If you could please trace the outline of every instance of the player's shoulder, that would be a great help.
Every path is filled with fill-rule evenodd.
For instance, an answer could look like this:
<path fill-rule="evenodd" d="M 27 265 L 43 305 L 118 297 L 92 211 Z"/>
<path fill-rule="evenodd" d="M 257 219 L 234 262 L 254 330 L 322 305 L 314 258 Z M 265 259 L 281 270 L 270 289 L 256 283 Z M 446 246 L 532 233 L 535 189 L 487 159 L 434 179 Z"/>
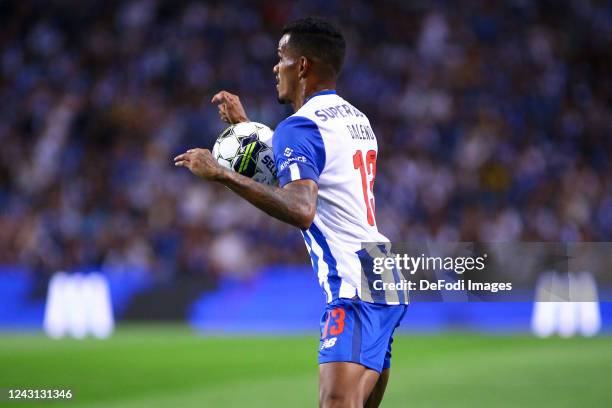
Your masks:
<path fill-rule="evenodd" d="M 296 111 L 296 114 L 290 116 L 278 124 L 274 132 L 272 142 L 272 149 L 274 153 L 281 187 L 287 182 L 287 174 L 282 172 L 290 165 L 298 169 L 291 173 L 291 178 L 294 179 L 294 173 L 313 180 L 318 181 L 319 174 L 323 171 L 326 159 L 325 146 L 321 134 L 317 125 L 311 120 L 303 116 L 298 115 Z"/>
<path fill-rule="evenodd" d="M 305 116 L 300 115 L 296 112 L 278 124 L 274 130 L 273 143 L 275 139 L 277 141 L 287 138 L 293 138 L 296 136 L 307 137 L 319 135 L 319 128 L 313 120 Z"/>
<path fill-rule="evenodd" d="M 278 124 L 274 132 L 272 141 L 274 150 L 286 145 L 301 144 L 321 144 L 321 134 L 318 126 L 314 121 L 307 117 L 300 115 L 296 112 Z"/>
<path fill-rule="evenodd" d="M 310 118 L 299 113 L 299 111 L 285 119 L 278 124 L 274 132 L 280 132 L 293 129 L 316 129 L 317 127 L 316 123 Z"/>

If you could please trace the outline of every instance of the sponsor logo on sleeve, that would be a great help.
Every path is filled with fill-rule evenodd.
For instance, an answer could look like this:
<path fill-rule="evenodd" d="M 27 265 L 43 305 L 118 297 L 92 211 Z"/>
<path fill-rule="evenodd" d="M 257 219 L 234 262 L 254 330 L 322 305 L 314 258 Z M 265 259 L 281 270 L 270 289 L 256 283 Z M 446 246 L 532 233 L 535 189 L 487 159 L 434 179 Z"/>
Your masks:
<path fill-rule="evenodd" d="M 279 167 L 279 171 L 281 171 L 285 169 L 288 165 L 294 162 L 298 162 L 307 163 L 307 160 L 305 156 L 299 156 L 295 157 L 292 157 L 288 159 L 281 163 Z"/>

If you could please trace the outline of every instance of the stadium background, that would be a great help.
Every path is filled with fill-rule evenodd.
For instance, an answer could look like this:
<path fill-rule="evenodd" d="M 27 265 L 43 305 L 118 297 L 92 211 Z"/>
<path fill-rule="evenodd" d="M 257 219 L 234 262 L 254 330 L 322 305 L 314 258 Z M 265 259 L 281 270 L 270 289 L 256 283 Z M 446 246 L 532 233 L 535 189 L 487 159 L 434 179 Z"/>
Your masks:
<path fill-rule="evenodd" d="M 210 147 L 223 126 L 209 98 L 224 88 L 240 95 L 251 119 L 274 126 L 290 112 L 276 102 L 272 68 L 276 61 L 276 43 L 284 22 L 313 13 L 339 22 L 348 41 L 348 52 L 338 92 L 369 116 L 379 140 L 380 156 L 375 192 L 378 226 L 392 241 L 610 241 L 612 233 L 612 102 L 612 6 L 606 1 L 435 1 L 181 2 L 142 0 L 136 1 L 1 1 L 0 6 L 0 325 L 0 385 L 73 385 L 85 406 L 100 400 L 103 406 L 221 404 L 238 407 L 247 395 L 262 406 L 312 404 L 316 396 L 316 329 L 323 299 L 311 274 L 303 242 L 296 231 L 264 215 L 222 187 L 202 182 L 172 166 L 172 156 L 192 146 Z M 391 385 L 389 406 L 490 405 L 596 405 L 612 397 L 602 381 L 612 359 L 609 338 L 538 341 L 527 335 L 532 304 L 439 304 L 415 305 L 403 326 L 409 335 L 399 341 L 398 376 Z M 57 271 L 83 272 L 102 271 L 109 280 L 119 330 L 108 342 L 53 342 L 39 335 L 49 277 Z M 488 377 L 481 358 L 502 369 L 497 382 Z M 610 328 L 610 304 L 602 304 L 604 331 Z M 135 328 L 133 321 L 172 323 Z M 500 397 L 482 396 L 481 388 Z M 145 362 L 153 354 L 158 365 Z M 578 372 L 586 377 L 569 381 Z"/>

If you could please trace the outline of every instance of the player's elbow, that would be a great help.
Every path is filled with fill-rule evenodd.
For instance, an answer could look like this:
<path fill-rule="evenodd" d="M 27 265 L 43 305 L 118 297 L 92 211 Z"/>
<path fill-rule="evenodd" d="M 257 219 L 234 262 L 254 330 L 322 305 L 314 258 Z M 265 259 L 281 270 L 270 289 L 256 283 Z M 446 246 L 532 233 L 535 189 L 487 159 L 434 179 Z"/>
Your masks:
<path fill-rule="evenodd" d="M 300 210 L 298 214 L 296 214 L 295 221 L 294 225 L 303 230 L 307 230 L 312 224 L 314 220 L 316 208 L 315 206 L 304 205 Z"/>
<path fill-rule="evenodd" d="M 305 219 L 297 222 L 295 225 L 296 226 L 301 229 L 304 230 L 308 230 L 312 224 L 313 220 L 314 219 Z"/>
<path fill-rule="evenodd" d="M 284 188 L 284 194 L 286 198 L 285 205 L 286 210 L 289 215 L 289 223 L 303 230 L 308 229 L 314 221 L 317 203 L 317 196 L 318 186 L 313 180 L 307 179 L 297 180 L 287 184 Z"/>

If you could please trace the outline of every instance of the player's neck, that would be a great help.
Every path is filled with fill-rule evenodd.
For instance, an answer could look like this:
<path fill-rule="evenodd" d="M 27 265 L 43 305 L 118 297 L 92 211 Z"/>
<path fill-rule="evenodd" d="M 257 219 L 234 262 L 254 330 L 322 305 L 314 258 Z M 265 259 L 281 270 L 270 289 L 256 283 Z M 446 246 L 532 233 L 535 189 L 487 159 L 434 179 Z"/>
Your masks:
<path fill-rule="evenodd" d="M 301 87 L 300 91 L 292 104 L 294 111 L 295 112 L 301 108 L 304 104 L 312 95 L 322 91 L 329 90 L 335 90 L 336 86 L 335 82 L 326 82 L 324 83 L 320 82 L 315 84 L 305 84 Z"/>

